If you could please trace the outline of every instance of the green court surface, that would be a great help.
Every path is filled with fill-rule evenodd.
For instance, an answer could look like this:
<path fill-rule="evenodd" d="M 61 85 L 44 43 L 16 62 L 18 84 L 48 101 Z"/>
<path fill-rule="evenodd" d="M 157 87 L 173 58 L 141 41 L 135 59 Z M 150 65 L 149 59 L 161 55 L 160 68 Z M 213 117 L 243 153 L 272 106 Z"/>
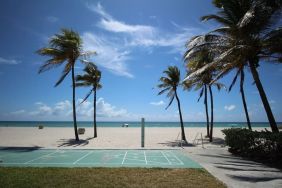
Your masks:
<path fill-rule="evenodd" d="M 83 149 L 60 149 L 56 150 L 52 149 L 8 149 L 0 148 L 0 166 L 34 167 L 137 167 L 150 168 L 154 167 L 165 168 L 202 168 L 199 164 L 193 161 L 180 150 L 105 150 Z"/>

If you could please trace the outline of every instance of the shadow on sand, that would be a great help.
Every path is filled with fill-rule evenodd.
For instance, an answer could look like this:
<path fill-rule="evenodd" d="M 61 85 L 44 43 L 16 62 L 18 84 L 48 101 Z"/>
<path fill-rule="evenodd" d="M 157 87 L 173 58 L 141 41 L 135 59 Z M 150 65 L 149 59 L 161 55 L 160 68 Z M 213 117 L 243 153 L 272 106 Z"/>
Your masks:
<path fill-rule="evenodd" d="M 58 144 L 58 147 L 67 147 L 71 146 L 73 147 L 84 146 L 89 144 L 89 140 L 93 139 L 95 138 L 91 137 L 86 139 L 81 139 L 78 141 L 77 141 L 74 139 L 60 139 L 58 142 L 57 140 Z"/>
<path fill-rule="evenodd" d="M 182 142 L 179 140 L 172 141 L 168 141 L 161 143 L 157 143 L 163 146 L 172 147 L 192 147 L 199 146 L 203 145 L 204 146 L 208 144 L 210 145 L 219 146 L 225 146 L 225 144 L 224 139 L 216 137 L 214 137 L 213 140 L 213 142 L 209 142 L 209 139 L 207 138 L 199 139 L 195 139 L 190 143 L 184 143 L 182 140 Z"/>

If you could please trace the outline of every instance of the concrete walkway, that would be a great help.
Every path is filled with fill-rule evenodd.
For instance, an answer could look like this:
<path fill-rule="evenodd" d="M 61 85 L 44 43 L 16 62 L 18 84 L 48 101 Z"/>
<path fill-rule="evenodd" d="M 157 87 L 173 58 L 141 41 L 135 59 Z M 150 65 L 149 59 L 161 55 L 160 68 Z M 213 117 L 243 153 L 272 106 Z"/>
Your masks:
<path fill-rule="evenodd" d="M 282 188 L 282 172 L 278 169 L 268 167 L 262 164 L 247 160 L 241 159 L 243 158 L 233 156 L 232 154 L 228 152 L 227 147 L 223 147 L 211 145 L 207 145 L 204 149 L 200 147 L 188 147 L 183 150 L 188 154 L 189 158 L 190 157 L 201 165 L 214 176 L 221 181 L 231 188 Z"/>

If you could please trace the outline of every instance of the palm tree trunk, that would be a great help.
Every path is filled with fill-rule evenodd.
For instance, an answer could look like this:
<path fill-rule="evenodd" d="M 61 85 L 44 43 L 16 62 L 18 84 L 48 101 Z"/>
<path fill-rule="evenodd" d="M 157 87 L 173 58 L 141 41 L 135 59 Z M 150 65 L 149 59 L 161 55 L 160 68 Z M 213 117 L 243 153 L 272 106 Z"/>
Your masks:
<path fill-rule="evenodd" d="M 212 142 L 213 140 L 213 98 L 212 89 L 210 85 L 209 86 L 210 97 L 211 105 L 211 120 L 210 133 L 209 137 L 210 135 L 209 139 L 210 137 L 209 141 Z"/>
<path fill-rule="evenodd" d="M 180 118 L 181 130 L 182 140 L 186 142 L 187 144 L 186 136 L 185 135 L 184 126 L 183 122 L 181 109 L 180 102 L 180 101 L 178 97 L 176 89 L 175 90 L 175 96 L 177 101 L 179 113 Z"/>
<path fill-rule="evenodd" d="M 96 117 L 96 87 L 94 87 L 94 138 L 98 137 L 97 136 L 97 132 Z"/>
<path fill-rule="evenodd" d="M 76 110 L 75 97 L 75 83 L 74 68 L 74 62 L 72 65 L 72 81 L 73 97 L 72 101 L 73 103 L 73 117 L 74 125 L 75 137 L 76 141 L 79 141 L 79 138 L 77 128 L 76 114 Z"/>
<path fill-rule="evenodd" d="M 256 60 L 250 59 L 249 62 L 250 67 L 253 78 L 255 82 L 261 98 L 263 104 L 269 121 L 272 132 L 279 132 L 279 130 L 277 126 L 276 122 L 271 109 L 269 103 L 262 85 L 255 65 L 258 63 Z"/>
<path fill-rule="evenodd" d="M 240 90 L 242 98 L 243 105 L 246 117 L 247 123 L 249 130 L 252 130 L 250 121 L 248 111 L 246 102 L 245 97 L 243 83 L 244 85 L 244 72 L 242 68 L 240 71 L 240 75 L 241 73 L 240 78 L 241 76 L 240 80 Z"/>
<path fill-rule="evenodd" d="M 208 110 L 207 95 L 207 87 L 205 83 L 204 87 L 204 91 L 205 95 L 204 101 L 206 114 L 206 118 L 207 132 L 207 136 L 208 138 L 210 134 L 208 133 L 210 132 L 209 127 L 209 117 Z"/>

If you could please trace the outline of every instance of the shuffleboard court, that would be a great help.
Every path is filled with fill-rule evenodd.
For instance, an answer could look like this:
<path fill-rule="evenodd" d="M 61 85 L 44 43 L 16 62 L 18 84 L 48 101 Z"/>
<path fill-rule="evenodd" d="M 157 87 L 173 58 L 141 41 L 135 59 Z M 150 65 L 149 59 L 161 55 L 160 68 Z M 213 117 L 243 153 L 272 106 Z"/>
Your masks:
<path fill-rule="evenodd" d="M 140 150 L 114 150 L 106 149 L 108 150 L 88 149 L 37 149 L 33 150 L 23 149 L 0 149 L 0 166 L 34 167 L 138 167 L 151 168 L 155 167 L 164 168 L 202 168 L 199 164 L 193 161 L 180 150 L 148 150 L 144 149 Z"/>

